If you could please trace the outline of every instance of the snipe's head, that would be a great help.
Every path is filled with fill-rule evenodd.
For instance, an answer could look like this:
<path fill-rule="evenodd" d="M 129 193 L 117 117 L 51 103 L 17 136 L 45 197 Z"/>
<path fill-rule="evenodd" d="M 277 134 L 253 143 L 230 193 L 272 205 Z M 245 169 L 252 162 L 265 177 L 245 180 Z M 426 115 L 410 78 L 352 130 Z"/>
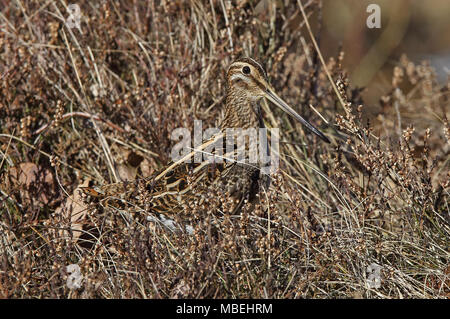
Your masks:
<path fill-rule="evenodd" d="M 229 67 L 227 74 L 228 88 L 232 94 L 244 97 L 250 101 L 254 102 L 264 97 L 269 100 L 303 124 L 306 128 L 326 142 L 329 143 L 329 139 L 321 132 L 302 117 L 275 93 L 273 87 L 269 84 L 266 73 L 260 64 L 251 58 L 241 58 L 232 63 Z"/>

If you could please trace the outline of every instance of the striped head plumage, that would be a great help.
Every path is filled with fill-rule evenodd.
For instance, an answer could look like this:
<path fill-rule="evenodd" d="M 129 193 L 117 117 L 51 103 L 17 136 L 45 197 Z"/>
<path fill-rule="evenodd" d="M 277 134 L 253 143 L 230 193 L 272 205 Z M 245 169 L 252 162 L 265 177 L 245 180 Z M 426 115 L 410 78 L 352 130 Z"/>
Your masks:
<path fill-rule="evenodd" d="M 282 99 L 276 93 L 272 86 L 270 85 L 265 71 L 259 63 L 249 57 L 238 59 L 229 66 L 227 73 L 228 92 L 226 105 L 227 111 L 226 117 L 233 118 L 235 123 L 231 120 L 225 122 L 225 126 L 238 126 L 238 122 L 243 127 L 246 119 L 251 118 L 251 112 L 245 112 L 238 108 L 258 109 L 255 105 L 262 97 L 267 99 L 300 122 L 310 131 L 326 142 L 330 142 L 326 136 L 301 116 Z"/>

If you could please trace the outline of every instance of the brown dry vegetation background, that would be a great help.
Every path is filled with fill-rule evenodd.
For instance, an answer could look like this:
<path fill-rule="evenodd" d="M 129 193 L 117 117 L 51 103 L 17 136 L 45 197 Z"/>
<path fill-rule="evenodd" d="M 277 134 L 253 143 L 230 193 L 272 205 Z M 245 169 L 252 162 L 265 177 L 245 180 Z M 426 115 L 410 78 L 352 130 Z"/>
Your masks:
<path fill-rule="evenodd" d="M 81 30 L 67 28 L 63 22 L 69 17 L 65 1 L 0 1 L 0 298 L 217 298 L 448 298 L 450 294 L 449 237 L 449 138 L 448 110 L 450 85 L 447 67 L 432 62 L 449 56 L 449 1 L 373 1 L 382 7 L 382 29 L 372 30 L 365 27 L 367 1 L 302 1 L 337 91 L 333 88 L 315 50 L 296 1 L 76 1 L 82 11 Z M 280 169 L 267 193 L 261 193 L 256 207 L 244 207 L 238 216 L 223 212 L 199 218 L 193 233 L 175 232 L 152 220 L 138 202 L 129 204 L 133 208 L 119 209 L 103 204 L 89 210 L 74 191 L 78 185 L 90 182 L 98 185 L 148 176 L 165 165 L 175 142 L 170 140 L 171 131 L 178 127 L 192 128 L 194 119 L 202 119 L 204 128 L 214 126 L 221 114 L 225 88 L 225 73 L 230 61 L 245 54 L 263 63 L 277 92 L 333 140 L 329 146 L 307 133 L 290 118 L 262 102 L 266 125 L 281 128 Z M 78 264 L 83 278 L 79 289 L 69 289 L 67 265 Z M 368 286 L 369 264 L 381 265 L 381 285 L 377 288 Z M 308 106 L 318 109 L 328 124 Z M 337 92 L 343 97 L 344 105 L 339 102 Z"/>

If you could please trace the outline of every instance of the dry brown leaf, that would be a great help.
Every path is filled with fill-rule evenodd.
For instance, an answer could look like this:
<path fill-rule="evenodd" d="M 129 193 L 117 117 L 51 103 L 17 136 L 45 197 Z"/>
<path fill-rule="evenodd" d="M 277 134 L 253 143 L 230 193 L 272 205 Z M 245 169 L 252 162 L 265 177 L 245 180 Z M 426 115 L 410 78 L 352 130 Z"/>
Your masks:
<path fill-rule="evenodd" d="M 155 171 L 156 164 L 153 159 L 151 161 L 146 158 L 140 163 L 140 168 L 143 176 L 146 177 L 151 176 Z"/>
<path fill-rule="evenodd" d="M 137 168 L 133 167 L 129 165 L 124 164 L 120 164 L 118 165 L 117 166 L 117 173 L 118 173 L 121 180 L 122 181 L 131 181 L 135 179 L 137 174 Z"/>
<path fill-rule="evenodd" d="M 88 210 L 88 206 L 83 202 L 81 195 L 79 191 L 79 187 L 85 187 L 89 186 L 89 180 L 86 180 L 74 190 L 72 196 L 67 198 L 65 202 L 59 207 L 55 211 L 56 214 L 62 214 L 65 220 L 70 220 L 70 226 L 72 230 L 73 234 L 73 241 L 76 242 L 82 234 L 82 230 L 87 214 Z M 69 231 L 62 231 L 61 235 L 65 236 L 69 236 Z"/>
<path fill-rule="evenodd" d="M 54 195 L 54 187 L 53 176 L 50 170 L 39 167 L 35 164 L 30 162 L 24 162 L 15 167 L 12 167 L 9 171 L 8 178 L 6 180 L 6 185 L 8 189 L 20 189 L 20 192 L 22 199 L 25 203 L 36 203 L 36 200 L 39 203 L 48 204 L 52 195 Z"/>

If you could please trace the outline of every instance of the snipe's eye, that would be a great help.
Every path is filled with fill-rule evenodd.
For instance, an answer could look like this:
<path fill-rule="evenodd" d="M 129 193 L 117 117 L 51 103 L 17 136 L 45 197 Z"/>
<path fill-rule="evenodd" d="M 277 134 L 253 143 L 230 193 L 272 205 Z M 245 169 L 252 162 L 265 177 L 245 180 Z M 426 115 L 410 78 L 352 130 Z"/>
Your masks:
<path fill-rule="evenodd" d="M 249 66 L 244 66 L 242 70 L 243 73 L 247 75 L 250 74 L 250 70 L 251 71 Z"/>

